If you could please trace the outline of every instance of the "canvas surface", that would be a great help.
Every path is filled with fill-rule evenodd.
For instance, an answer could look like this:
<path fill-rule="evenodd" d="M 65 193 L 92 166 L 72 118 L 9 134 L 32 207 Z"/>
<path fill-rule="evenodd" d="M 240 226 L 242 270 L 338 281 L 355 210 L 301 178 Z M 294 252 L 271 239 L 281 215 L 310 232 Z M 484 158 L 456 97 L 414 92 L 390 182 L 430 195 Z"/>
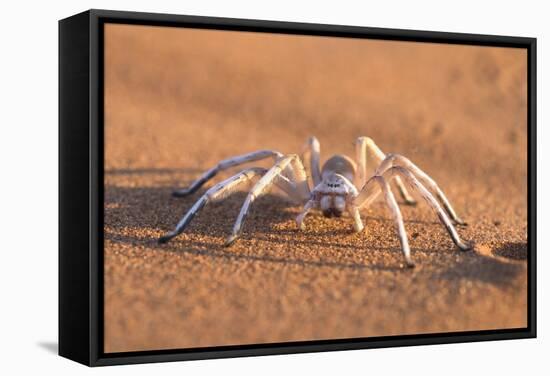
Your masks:
<path fill-rule="evenodd" d="M 198 30 L 107 24 L 105 32 L 105 352 L 146 350 L 526 327 L 527 323 L 527 57 L 526 50 L 500 48 Z M 458 230 L 463 238 L 476 242 L 476 251 L 462 253 L 455 247 L 434 213 L 421 201 L 417 207 L 401 206 L 416 268 L 404 270 L 400 246 L 386 206 L 381 201 L 364 211 L 365 232 L 354 234 L 351 218 L 329 219 L 316 212 L 307 217 L 305 232 L 298 231 L 294 219 L 300 210 L 275 190 L 257 201 L 245 225 L 242 238 L 230 248 L 223 247 L 246 193 L 238 193 L 201 211 L 185 233 L 165 246 L 155 241 L 172 228 L 204 190 L 188 198 L 171 198 L 172 189 L 184 187 L 221 159 L 259 149 L 275 149 L 285 153 L 301 153 L 306 138 L 312 134 L 320 138 L 323 161 L 334 153 L 354 154 L 353 141 L 360 135 L 372 137 L 384 151 L 406 155 L 435 179 L 469 226 Z"/>

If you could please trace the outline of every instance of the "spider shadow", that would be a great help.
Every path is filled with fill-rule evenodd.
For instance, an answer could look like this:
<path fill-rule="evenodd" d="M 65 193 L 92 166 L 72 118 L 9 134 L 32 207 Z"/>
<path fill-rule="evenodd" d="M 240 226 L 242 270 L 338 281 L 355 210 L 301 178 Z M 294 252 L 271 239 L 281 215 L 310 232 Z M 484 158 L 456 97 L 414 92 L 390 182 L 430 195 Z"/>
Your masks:
<path fill-rule="evenodd" d="M 434 220 L 427 220 L 411 219 L 409 215 L 409 218 L 404 218 L 404 222 L 407 223 L 415 224 L 430 225 L 441 225 L 441 222 Z M 367 216 L 367 221 L 370 220 L 385 222 L 389 222 L 393 223 L 393 220 L 391 218 L 387 218 L 379 216 Z M 413 206 L 409 207 L 404 205 L 400 205 L 400 208 L 402 212 L 408 211 L 413 211 L 417 208 Z"/>
<path fill-rule="evenodd" d="M 445 269 L 438 274 L 438 278 L 454 281 L 467 280 L 477 281 L 490 284 L 504 288 L 513 286 L 517 282 L 517 277 L 523 274 L 527 277 L 527 266 L 526 262 L 527 254 L 527 243 L 508 242 L 496 248 L 481 252 L 476 249 L 464 253 L 465 257 L 463 257 L 454 265 Z"/>
<path fill-rule="evenodd" d="M 325 247 L 329 247 L 334 249 L 356 251 L 359 249 L 357 245 L 353 244 L 336 242 L 332 242 L 324 240 L 316 240 L 315 236 L 320 234 L 327 235 L 347 235 L 352 236 L 356 234 L 352 229 L 342 228 L 340 223 L 340 227 L 332 230 L 317 231 L 309 233 L 305 232 L 308 236 L 308 240 L 294 239 L 291 242 L 292 244 Z M 386 247 L 369 244 L 367 249 L 370 251 L 388 252 L 394 252 L 401 255 L 401 250 L 399 246 L 393 247 Z M 411 252 L 422 252 L 428 254 L 432 254 L 441 253 L 442 251 L 438 249 L 415 248 L 411 247 Z M 271 237 L 260 234 L 259 239 L 263 241 L 275 243 L 279 241 Z M 302 231 L 297 229 L 295 230 L 277 230 L 277 233 L 291 235 Z M 394 231 L 392 227 L 390 231 Z"/>
<path fill-rule="evenodd" d="M 526 243 L 516 242 L 508 242 L 492 250 L 492 254 L 495 256 L 504 258 L 512 260 L 528 260 L 528 248 Z"/>
<path fill-rule="evenodd" d="M 183 248 L 177 244 L 173 244 L 162 246 L 162 251 L 174 253 L 183 253 L 195 255 L 204 255 L 215 258 L 234 260 L 241 260 L 257 262 L 264 262 L 288 265 L 315 267 L 328 267 L 341 269 L 360 270 L 370 270 L 393 271 L 403 270 L 403 268 L 397 264 L 393 265 L 371 264 L 368 265 L 359 263 L 330 261 L 330 259 L 313 260 L 299 257 L 292 257 L 287 255 L 279 257 L 269 254 L 252 255 L 250 254 L 236 253 L 225 247 L 205 242 L 195 241 Z"/>

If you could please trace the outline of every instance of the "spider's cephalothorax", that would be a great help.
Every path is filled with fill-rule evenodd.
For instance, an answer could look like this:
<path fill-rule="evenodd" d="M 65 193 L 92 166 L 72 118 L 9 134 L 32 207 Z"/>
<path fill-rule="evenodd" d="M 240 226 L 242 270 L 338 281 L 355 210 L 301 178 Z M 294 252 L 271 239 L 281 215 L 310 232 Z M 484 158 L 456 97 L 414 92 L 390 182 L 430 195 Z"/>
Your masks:
<path fill-rule="evenodd" d="M 355 231 L 360 232 L 364 229 L 359 210 L 371 204 L 381 194 L 389 208 L 398 234 L 405 260 L 408 266 L 414 266 L 400 209 L 388 182 L 394 180 L 402 197 L 407 204 L 415 204 L 414 200 L 409 194 L 403 182 L 418 193 L 436 212 L 455 244 L 462 250 L 469 250 L 472 245 L 461 240 L 454 226 L 458 224 L 466 225 L 456 214 L 443 192 L 431 178 L 408 159 L 396 154 L 384 154 L 371 138 L 359 137 L 356 142 L 356 162 L 344 155 L 336 155 L 330 158 L 320 168 L 320 144 L 314 136 L 307 141 L 305 152 L 302 158 L 295 154 L 287 155 L 271 150 L 263 150 L 223 160 L 206 172 L 186 189 L 175 191 L 174 196 L 184 196 L 193 193 L 220 171 L 245 163 L 270 158 L 276 161 L 270 169 L 255 167 L 246 169 L 208 189 L 189 210 L 171 232 L 160 238 L 159 242 L 164 243 L 183 232 L 198 211 L 210 202 L 221 200 L 244 185 L 251 183 L 254 179 L 258 179 L 249 192 L 233 228 L 232 234 L 227 238 L 226 245 L 232 244 L 241 232 L 242 226 L 253 201 L 273 186 L 277 186 L 298 204 L 302 205 L 303 209 L 296 219 L 299 228 L 305 229 L 304 220 L 310 209 L 320 209 L 325 217 L 339 217 L 347 212 L 353 218 Z M 371 176 L 366 176 L 367 151 L 370 151 L 377 166 Z M 312 190 L 309 181 L 311 177 L 313 185 Z M 302 160 L 306 161 L 307 171 Z"/>

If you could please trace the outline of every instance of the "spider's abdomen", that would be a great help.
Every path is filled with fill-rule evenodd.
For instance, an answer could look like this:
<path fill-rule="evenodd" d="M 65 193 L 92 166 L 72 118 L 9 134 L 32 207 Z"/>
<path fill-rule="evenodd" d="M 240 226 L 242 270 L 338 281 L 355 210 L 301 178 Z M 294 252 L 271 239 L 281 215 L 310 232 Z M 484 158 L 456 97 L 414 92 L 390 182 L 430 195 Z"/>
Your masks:
<path fill-rule="evenodd" d="M 356 171 L 356 166 L 354 161 L 350 158 L 344 155 L 334 155 L 325 162 L 322 168 L 321 174 L 323 179 L 328 175 L 336 173 L 342 175 L 348 179 L 349 181 L 354 182 Z"/>

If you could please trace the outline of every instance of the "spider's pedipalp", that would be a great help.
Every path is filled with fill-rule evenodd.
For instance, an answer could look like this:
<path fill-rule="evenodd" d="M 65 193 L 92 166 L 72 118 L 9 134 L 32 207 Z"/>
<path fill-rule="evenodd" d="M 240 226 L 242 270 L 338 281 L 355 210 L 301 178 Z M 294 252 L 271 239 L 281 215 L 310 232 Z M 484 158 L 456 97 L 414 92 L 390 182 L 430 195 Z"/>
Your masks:
<path fill-rule="evenodd" d="M 300 230 L 305 230 L 306 228 L 304 222 L 304 220 L 306 216 L 310 210 L 319 206 L 318 202 L 314 199 L 310 199 L 304 206 L 302 211 L 296 218 L 296 222 Z"/>
<path fill-rule="evenodd" d="M 360 215 L 359 208 L 352 204 L 348 206 L 348 213 L 350 214 L 354 221 L 354 230 L 358 233 L 363 231 L 364 227 L 364 225 L 361 219 Z"/>
<path fill-rule="evenodd" d="M 221 161 L 214 167 L 204 173 L 188 187 L 183 189 L 177 190 L 173 192 L 173 196 L 178 197 L 183 197 L 191 194 L 195 192 L 209 180 L 216 176 L 219 172 L 245 163 L 262 160 L 270 157 L 275 159 L 279 158 L 283 155 L 279 152 L 271 150 L 261 150 L 229 158 Z"/>

